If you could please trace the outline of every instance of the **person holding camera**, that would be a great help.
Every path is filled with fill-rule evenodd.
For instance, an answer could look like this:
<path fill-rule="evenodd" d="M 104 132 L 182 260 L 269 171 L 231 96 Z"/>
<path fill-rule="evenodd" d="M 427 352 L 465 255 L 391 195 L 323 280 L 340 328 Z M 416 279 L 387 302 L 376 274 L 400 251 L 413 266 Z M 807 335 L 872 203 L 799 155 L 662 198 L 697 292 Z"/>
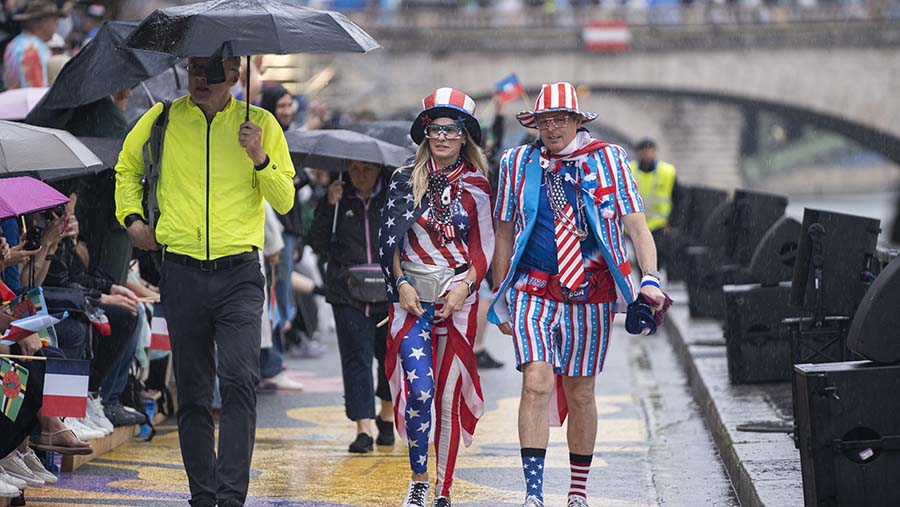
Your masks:
<path fill-rule="evenodd" d="M 496 290 L 489 318 L 505 334 L 512 335 L 518 369 L 524 374 L 519 414 L 519 435 L 526 490 L 524 507 L 543 507 L 543 472 L 549 437 L 549 421 L 554 420 L 561 425 L 566 416 L 565 404 L 549 407 L 559 375 L 564 393 L 557 393 L 557 401 L 566 400 L 570 415 L 567 431 L 571 476 L 567 507 L 587 507 L 586 484 L 594 449 L 598 422 L 595 395 L 595 377 L 602 369 L 618 292 L 629 305 L 635 300 L 624 238 L 624 224 L 633 242 L 644 274 L 639 293 L 658 309 L 663 303 L 654 244 L 643 213 L 643 205 L 629 167 L 626 152 L 623 148 L 593 139 L 583 124 L 596 118 L 596 114 L 580 111 L 575 87 L 565 82 L 544 85 L 533 110 L 516 115 L 523 127 L 539 130 L 540 138 L 533 143 L 508 150 L 501 159 L 495 215 L 497 223 L 493 271 Z"/>
<path fill-rule="evenodd" d="M 260 375 L 260 342 L 265 286 L 260 254 L 264 242 L 265 200 L 281 215 L 291 210 L 294 199 L 294 170 L 283 131 L 271 113 L 235 99 L 229 90 L 239 81 L 240 58 L 190 58 L 187 63 L 189 95 L 174 100 L 168 108 L 155 191 L 158 209 L 144 210 L 145 186 L 141 183 L 147 169 L 143 151 L 166 104 L 158 104 L 145 113 L 126 138 L 116 168 L 116 214 L 137 248 L 148 250 L 163 249 L 160 292 L 170 336 L 179 403 L 178 426 L 182 456 L 189 482 L 192 507 L 241 507 L 246 499 L 256 426 L 256 388 Z M 222 399 L 218 454 L 215 446 L 212 404 L 214 381 L 218 374 Z"/>
<path fill-rule="evenodd" d="M 317 206 L 310 233 L 310 245 L 316 253 L 326 259 L 325 284 L 326 301 L 332 305 L 342 367 L 346 416 L 356 423 L 356 439 L 348 446 L 351 453 L 373 452 L 374 445 L 394 445 L 393 409 L 384 366 L 387 327 L 376 327 L 387 315 L 387 298 L 378 260 L 377 241 L 386 191 L 382 183 L 383 167 L 374 164 L 351 160 L 348 167 L 349 184 L 340 178 L 329 185 L 326 196 Z M 378 362 L 377 386 L 373 381 L 372 368 L 373 356 Z M 376 417 L 373 400 L 377 397 L 380 401 L 380 411 Z M 373 418 L 378 430 L 377 440 L 373 439 Z"/>
<path fill-rule="evenodd" d="M 380 236 L 380 257 L 390 302 L 387 363 L 386 371 L 393 395 L 398 432 L 408 444 L 412 476 L 403 507 L 426 507 L 429 487 L 427 469 L 429 441 L 434 441 L 437 464 L 434 507 L 449 507 L 451 488 L 460 439 L 470 446 L 478 419 L 483 414 L 483 399 L 474 351 L 477 324 L 478 288 L 487 271 L 493 249 L 493 236 L 487 163 L 480 146 L 482 138 L 479 123 L 474 117 L 475 103 L 468 95 L 450 88 L 440 88 L 423 100 L 423 109 L 411 125 L 410 136 L 419 145 L 414 164 L 397 170 L 391 177 Z"/>

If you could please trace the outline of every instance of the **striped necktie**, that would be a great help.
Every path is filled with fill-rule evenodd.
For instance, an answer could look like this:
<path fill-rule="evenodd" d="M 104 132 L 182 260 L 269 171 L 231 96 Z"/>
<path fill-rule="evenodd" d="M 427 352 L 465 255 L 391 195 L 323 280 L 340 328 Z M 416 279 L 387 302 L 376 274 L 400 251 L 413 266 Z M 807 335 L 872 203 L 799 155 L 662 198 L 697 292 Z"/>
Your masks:
<path fill-rule="evenodd" d="M 585 279 L 584 263 L 580 246 L 580 240 L 575 231 L 577 227 L 574 210 L 566 196 L 560 172 L 556 171 L 547 171 L 547 188 L 554 215 L 555 237 L 557 249 L 558 273 L 561 285 L 567 289 L 574 290 L 581 286 Z"/>

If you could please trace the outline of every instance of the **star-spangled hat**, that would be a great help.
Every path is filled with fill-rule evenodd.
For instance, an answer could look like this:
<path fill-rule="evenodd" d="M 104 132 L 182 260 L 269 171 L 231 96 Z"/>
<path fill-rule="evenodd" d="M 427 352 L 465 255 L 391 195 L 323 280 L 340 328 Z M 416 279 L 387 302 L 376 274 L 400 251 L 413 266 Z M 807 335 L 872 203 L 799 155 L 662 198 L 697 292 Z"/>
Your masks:
<path fill-rule="evenodd" d="M 589 122 L 597 118 L 598 114 L 580 111 L 575 87 L 571 84 L 566 82 L 560 82 L 551 84 L 544 84 L 532 111 L 522 111 L 515 116 L 525 128 L 537 128 L 537 121 L 536 117 L 538 114 L 565 111 L 580 115 L 584 122 Z"/>
<path fill-rule="evenodd" d="M 474 116 L 476 105 L 473 99 L 461 91 L 447 87 L 438 89 L 423 99 L 423 109 L 414 120 L 410 129 L 410 136 L 416 144 L 421 144 L 425 137 L 425 126 L 435 119 L 445 117 L 463 121 L 466 129 L 476 144 L 481 145 L 482 137 L 480 125 Z"/>

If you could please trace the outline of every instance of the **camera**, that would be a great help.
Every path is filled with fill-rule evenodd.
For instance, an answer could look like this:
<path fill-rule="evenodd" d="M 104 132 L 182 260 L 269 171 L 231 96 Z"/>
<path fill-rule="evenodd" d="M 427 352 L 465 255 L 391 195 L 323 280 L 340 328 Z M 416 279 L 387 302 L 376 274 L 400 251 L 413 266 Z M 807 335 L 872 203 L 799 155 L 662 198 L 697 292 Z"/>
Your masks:
<path fill-rule="evenodd" d="M 25 238 L 24 249 L 30 251 L 36 250 L 41 247 L 43 231 L 43 227 L 37 225 L 33 225 L 27 232 Z"/>

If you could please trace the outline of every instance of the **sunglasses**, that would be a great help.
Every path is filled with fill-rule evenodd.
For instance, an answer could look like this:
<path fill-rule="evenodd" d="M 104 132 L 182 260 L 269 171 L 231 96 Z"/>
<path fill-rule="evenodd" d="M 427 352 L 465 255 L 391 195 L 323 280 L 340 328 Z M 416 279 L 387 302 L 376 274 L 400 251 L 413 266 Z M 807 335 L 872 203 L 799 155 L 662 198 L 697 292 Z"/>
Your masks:
<path fill-rule="evenodd" d="M 561 129 L 566 127 L 572 117 L 570 116 L 562 116 L 564 117 L 548 118 L 544 119 L 537 122 L 537 128 L 540 130 L 548 130 L 551 128 Z"/>
<path fill-rule="evenodd" d="M 425 129 L 425 137 L 431 139 L 438 139 L 443 134 L 446 140 L 456 140 L 462 138 L 463 134 L 463 129 L 459 126 L 454 124 L 444 125 L 430 124 Z"/>

